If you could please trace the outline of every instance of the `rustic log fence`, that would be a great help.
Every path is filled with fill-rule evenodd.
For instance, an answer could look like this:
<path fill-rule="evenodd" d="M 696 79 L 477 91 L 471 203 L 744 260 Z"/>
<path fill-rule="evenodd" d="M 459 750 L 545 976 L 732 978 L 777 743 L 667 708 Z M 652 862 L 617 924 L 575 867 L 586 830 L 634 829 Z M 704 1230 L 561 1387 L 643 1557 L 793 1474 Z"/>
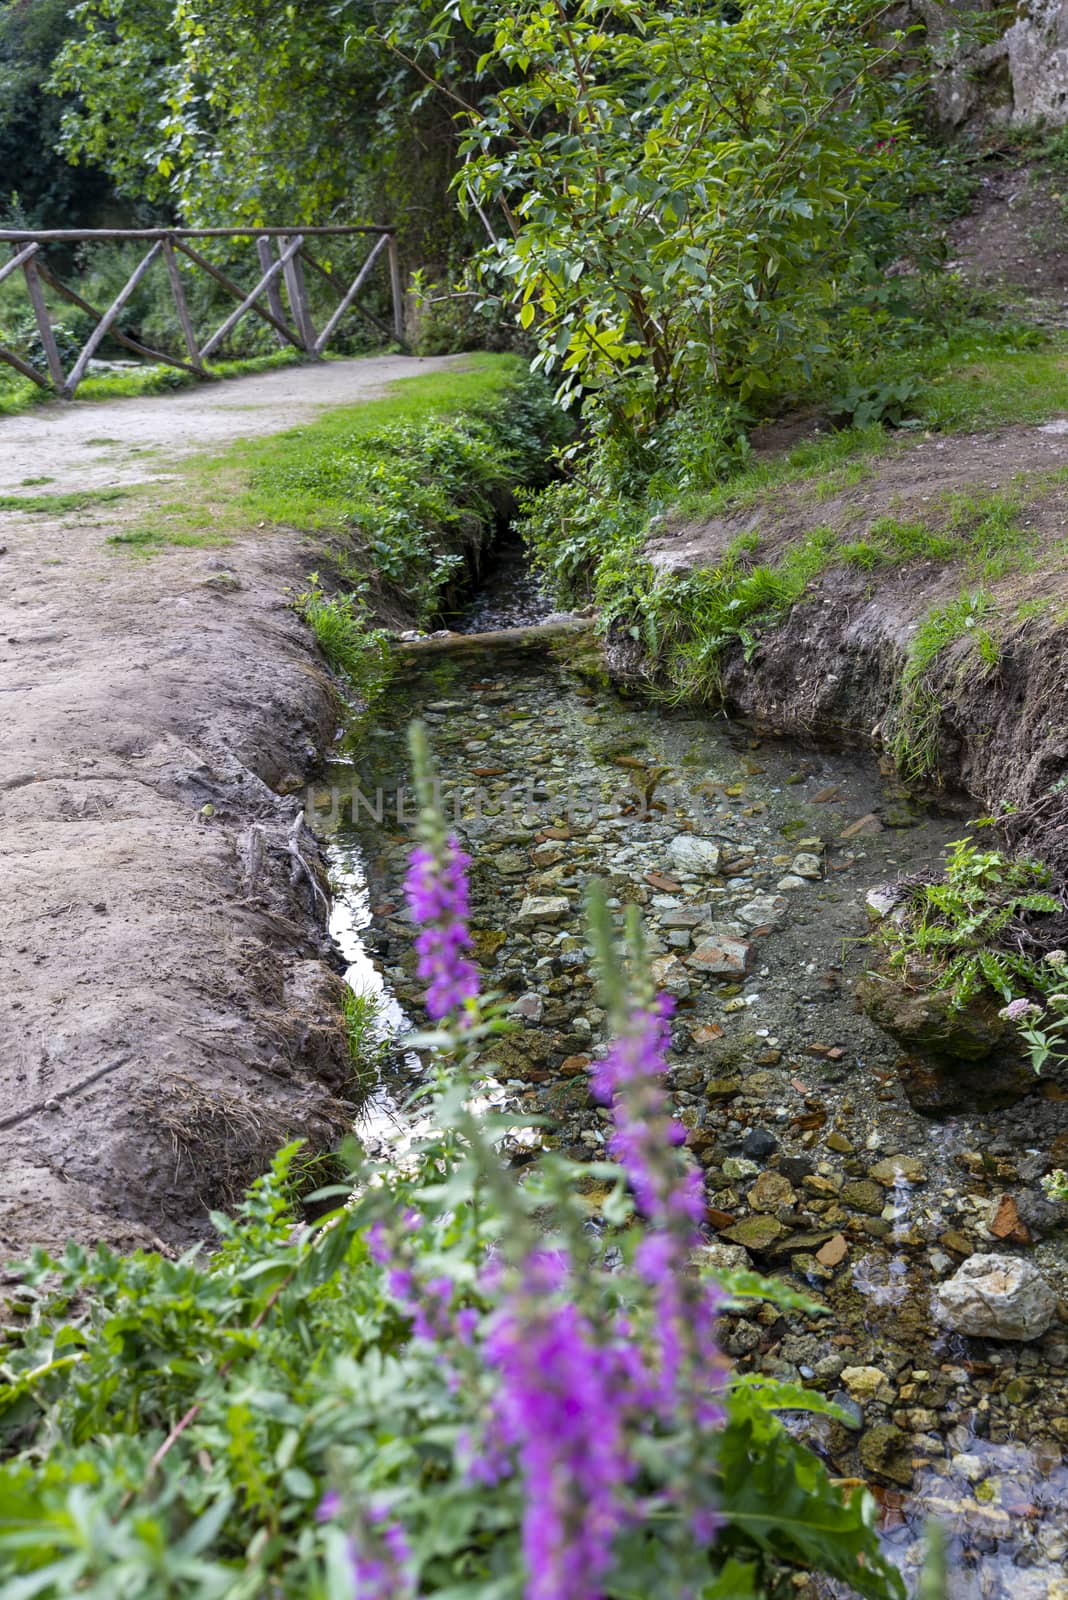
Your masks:
<path fill-rule="evenodd" d="M 150 361 L 162 363 L 201 377 L 209 375 L 208 363 L 246 315 L 253 314 L 271 325 L 280 344 L 292 346 L 310 359 L 321 359 L 345 315 L 355 312 L 387 338 L 404 345 L 403 292 L 395 234 L 391 226 L 337 226 L 292 228 L 233 228 L 33 231 L 0 230 L 0 248 L 11 246 L 11 258 L 0 262 L 0 281 L 21 270 L 47 365 L 47 375 L 0 342 L 0 359 L 37 385 L 71 399 L 106 337 Z M 145 242 L 147 251 L 107 310 L 95 309 L 46 266 L 40 250 L 49 244 L 122 243 Z M 149 348 L 119 326 L 122 313 L 141 281 L 159 260 L 166 271 L 185 356 Z M 179 255 L 218 284 L 239 303 L 209 336 L 199 336 L 193 323 L 179 265 Z M 191 240 L 254 240 L 260 277 L 251 289 L 243 288 L 195 247 Z M 64 367 L 43 286 L 95 320 L 95 328 L 67 371 Z M 372 245 L 356 276 L 348 283 L 312 255 L 309 240 L 366 236 Z M 357 299 L 382 255 L 387 260 L 392 308 L 392 326 Z M 308 267 L 329 285 L 339 303 L 318 332 L 313 322 L 304 270 Z"/>

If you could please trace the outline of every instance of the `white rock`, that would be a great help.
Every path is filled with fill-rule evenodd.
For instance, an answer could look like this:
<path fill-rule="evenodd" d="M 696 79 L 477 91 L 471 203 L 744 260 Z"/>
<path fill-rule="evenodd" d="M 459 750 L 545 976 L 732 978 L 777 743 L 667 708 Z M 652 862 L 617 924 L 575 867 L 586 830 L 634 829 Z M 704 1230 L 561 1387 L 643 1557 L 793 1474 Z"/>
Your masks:
<path fill-rule="evenodd" d="M 869 914 L 873 919 L 881 920 L 889 915 L 898 903 L 900 897 L 893 889 L 883 888 L 871 888 L 865 898 L 865 904 Z"/>
<path fill-rule="evenodd" d="M 777 927 L 786 917 L 787 902 L 782 895 L 759 894 L 737 911 L 738 920 L 752 927 L 763 926 Z"/>
<path fill-rule="evenodd" d="M 792 874 L 788 874 L 777 882 L 776 888 L 780 891 L 789 891 L 806 887 L 806 882 L 805 878 Z"/>
<path fill-rule="evenodd" d="M 1057 1302 L 1053 1290 L 1030 1262 L 1020 1257 L 990 1254 L 976 1254 L 967 1259 L 953 1276 L 937 1287 L 935 1314 L 941 1324 L 956 1332 L 987 1338 L 1021 1341 L 1036 1339 L 1046 1332 L 1056 1316 Z"/>
<path fill-rule="evenodd" d="M 523 899 L 516 920 L 518 925 L 526 926 L 558 922 L 570 909 L 570 902 L 565 896 L 528 896 Z"/>
<path fill-rule="evenodd" d="M 791 864 L 791 873 L 806 879 L 815 880 L 822 878 L 822 864 L 816 855 L 808 853 L 801 853 L 796 856 Z"/>
<path fill-rule="evenodd" d="M 719 847 L 711 841 L 683 833 L 671 840 L 667 849 L 673 866 L 677 871 L 693 873 L 699 875 L 715 875 L 719 871 L 721 855 Z"/>

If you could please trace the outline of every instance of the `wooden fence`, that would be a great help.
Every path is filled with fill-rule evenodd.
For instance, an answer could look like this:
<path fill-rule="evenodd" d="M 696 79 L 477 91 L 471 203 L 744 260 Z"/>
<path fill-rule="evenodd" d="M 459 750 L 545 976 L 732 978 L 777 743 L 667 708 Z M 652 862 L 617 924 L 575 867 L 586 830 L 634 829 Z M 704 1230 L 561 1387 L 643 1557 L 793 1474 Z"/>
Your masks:
<path fill-rule="evenodd" d="M 12 248 L 10 259 L 0 262 L 0 282 L 21 269 L 47 365 L 47 376 L 14 351 L 0 344 L 0 359 L 38 385 L 71 399 L 104 339 L 108 337 L 148 361 L 163 363 L 205 377 L 210 359 L 246 315 L 256 314 L 273 328 L 280 344 L 289 344 L 312 359 L 320 359 L 346 313 L 357 312 L 386 338 L 404 345 L 403 294 L 394 229 L 390 227 L 326 227 L 105 230 L 0 231 L 0 252 L 5 244 Z M 98 311 L 46 266 L 40 252 L 49 243 L 142 241 L 147 251 L 107 310 Z M 120 327 L 121 314 L 142 280 L 158 261 L 166 272 L 184 347 L 184 356 L 149 348 Z M 204 338 L 194 329 L 178 263 L 179 255 L 209 276 L 238 302 L 223 322 Z M 260 274 L 252 289 L 244 289 L 189 242 L 212 239 L 250 240 L 255 244 Z M 94 319 L 96 326 L 68 369 L 64 369 L 43 286 Z M 367 236 L 371 248 L 355 277 L 348 283 L 312 256 L 308 240 Z M 383 254 L 388 265 L 392 306 L 392 327 L 357 299 Z M 319 331 L 313 324 L 305 278 L 306 267 L 325 280 L 339 302 Z"/>

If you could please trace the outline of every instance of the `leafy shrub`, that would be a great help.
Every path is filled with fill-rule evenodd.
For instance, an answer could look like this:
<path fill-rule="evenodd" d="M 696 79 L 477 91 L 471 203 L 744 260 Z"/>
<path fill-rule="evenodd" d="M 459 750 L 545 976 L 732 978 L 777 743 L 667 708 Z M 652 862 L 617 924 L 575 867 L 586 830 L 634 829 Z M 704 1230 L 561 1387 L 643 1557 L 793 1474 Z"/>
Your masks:
<path fill-rule="evenodd" d="M 902 378 L 895 382 L 855 384 L 843 393 L 832 398 L 827 407 L 828 416 L 840 427 L 865 428 L 876 422 L 893 429 L 907 425 L 906 419 L 913 417 L 914 405 L 922 391 L 922 384 L 915 378 Z"/>
<path fill-rule="evenodd" d="M 881 194 L 912 154 L 901 112 L 905 76 L 884 66 L 896 49 L 876 23 L 877 7 L 845 0 L 796 7 L 765 0 L 726 13 L 693 0 L 666 8 L 647 0 L 580 0 L 569 8 L 530 0 L 507 11 L 470 1 L 460 8 L 467 23 L 494 38 L 481 63 L 507 85 L 468 112 L 458 190 L 502 223 L 501 236 L 482 254 L 482 279 L 511 305 L 538 345 L 537 365 L 558 375 L 564 396 L 605 388 L 634 416 L 658 418 L 711 387 L 744 400 L 792 380 L 807 380 L 826 355 L 834 317 L 857 279 L 886 246 L 861 227 L 884 208 Z"/>
<path fill-rule="evenodd" d="M 996 850 L 980 850 L 972 840 L 961 839 L 948 846 L 942 881 L 911 886 L 905 892 L 902 916 L 885 924 L 875 937 L 886 951 L 891 966 L 906 972 L 915 964 L 931 974 L 936 987 L 950 990 L 958 1010 L 988 988 L 1011 1002 L 1015 985 L 1021 983 L 1038 992 L 1048 992 L 1056 983 L 1056 972 L 1024 953 L 1010 938 L 1030 914 L 1049 914 L 1062 910 L 1061 901 L 1048 891 L 1053 876 L 1047 866 L 1026 857 L 1010 858 Z"/>
<path fill-rule="evenodd" d="M 348 1600 L 355 1595 L 447 1594 L 454 1600 L 622 1600 L 634 1594 L 751 1600 L 785 1591 L 796 1566 L 830 1574 L 870 1600 L 902 1600 L 903 1583 L 880 1551 L 868 1492 L 833 1484 L 820 1460 L 791 1434 L 779 1414 L 810 1411 L 847 1421 L 837 1406 L 788 1382 L 726 1374 L 708 1318 L 718 1302 L 756 1297 L 814 1316 L 822 1310 L 783 1286 L 740 1272 L 721 1290 L 692 1270 L 701 1177 L 681 1150 L 663 1085 L 666 1006 L 648 998 L 636 922 L 628 939 L 640 1000 L 628 998 L 602 898 L 592 918 L 607 994 L 620 1034 L 594 1086 L 613 1105 L 616 1162 L 587 1165 L 544 1154 L 517 1179 L 504 1162 L 516 1124 L 507 1114 L 473 1114 L 474 1066 L 507 1026 L 501 1007 L 481 999 L 466 950 L 464 863 L 438 815 L 425 809 L 421 843 L 408 889 L 435 1032 L 414 1041 L 435 1055 L 434 1124 L 402 1164 L 373 1166 L 353 1146 L 354 1178 L 311 1199 L 341 1204 L 313 1227 L 295 1225 L 291 1183 L 297 1147 L 287 1147 L 233 1218 L 214 1217 L 221 1245 L 212 1257 L 194 1249 L 178 1261 L 69 1246 L 60 1259 L 39 1252 L 20 1270 L 15 1319 L 0 1350 L 8 1385 L 0 1402 L 0 1581 L 6 1595 L 58 1600 L 74 1593 L 131 1600 Z M 604 1226 L 591 1229 L 588 1198 L 596 1185 Z M 417 766 L 424 801 L 431 778 Z"/>
<path fill-rule="evenodd" d="M 370 582 L 412 610 L 421 622 L 430 619 L 445 589 L 463 567 L 465 554 L 485 543 L 510 508 L 515 485 L 544 483 L 547 457 L 570 427 L 540 381 L 528 377 L 509 386 L 490 409 L 399 424 L 356 434 L 305 465 L 265 470 L 256 477 L 257 490 L 327 502 L 339 507 L 349 535 L 337 541 L 335 556 L 340 576 L 358 592 Z"/>

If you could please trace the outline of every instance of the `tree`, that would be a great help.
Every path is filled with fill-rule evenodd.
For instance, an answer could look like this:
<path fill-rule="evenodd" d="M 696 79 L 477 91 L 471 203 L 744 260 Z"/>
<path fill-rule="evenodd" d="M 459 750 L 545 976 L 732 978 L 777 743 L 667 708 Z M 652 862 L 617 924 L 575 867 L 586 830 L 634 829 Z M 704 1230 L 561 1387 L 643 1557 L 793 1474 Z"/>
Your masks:
<path fill-rule="evenodd" d="M 876 7 L 867 0 L 676 0 L 670 7 L 648 0 L 527 0 L 502 15 L 496 6 L 461 0 L 448 9 L 475 32 L 493 27 L 493 44 L 482 65 L 508 83 L 485 102 L 465 105 L 460 193 L 475 198 L 497 236 L 479 260 L 481 280 L 510 301 L 539 344 L 538 365 L 559 374 L 565 400 L 590 387 L 610 392 L 631 413 L 657 417 L 708 385 L 744 398 L 817 360 L 835 310 L 850 282 L 860 229 L 881 203 L 880 188 L 902 163 L 907 131 L 890 112 L 905 83 L 893 66 L 897 40 L 879 36 Z"/>
<path fill-rule="evenodd" d="M 0 217 L 31 227 L 87 224 L 97 219 L 113 197 L 107 176 L 98 165 L 87 165 L 76 171 L 58 153 L 64 102 L 46 93 L 43 86 L 50 73 L 52 60 L 73 31 L 66 0 L 0 0 Z"/>
<path fill-rule="evenodd" d="M 456 166 L 457 135 L 450 108 L 427 88 L 436 66 L 418 61 L 432 32 L 429 0 L 134 0 L 83 0 L 75 9 L 78 30 L 58 55 L 51 88 L 75 98 L 63 119 L 63 146 L 69 158 L 102 162 L 123 194 L 165 202 L 187 223 L 362 220 L 399 222 L 411 261 L 446 260 L 463 225 L 448 191 Z M 437 62 L 465 84 L 485 45 L 456 20 L 442 56 L 440 30 L 434 33 Z M 378 28 L 387 17 L 406 58 L 385 48 Z"/>

